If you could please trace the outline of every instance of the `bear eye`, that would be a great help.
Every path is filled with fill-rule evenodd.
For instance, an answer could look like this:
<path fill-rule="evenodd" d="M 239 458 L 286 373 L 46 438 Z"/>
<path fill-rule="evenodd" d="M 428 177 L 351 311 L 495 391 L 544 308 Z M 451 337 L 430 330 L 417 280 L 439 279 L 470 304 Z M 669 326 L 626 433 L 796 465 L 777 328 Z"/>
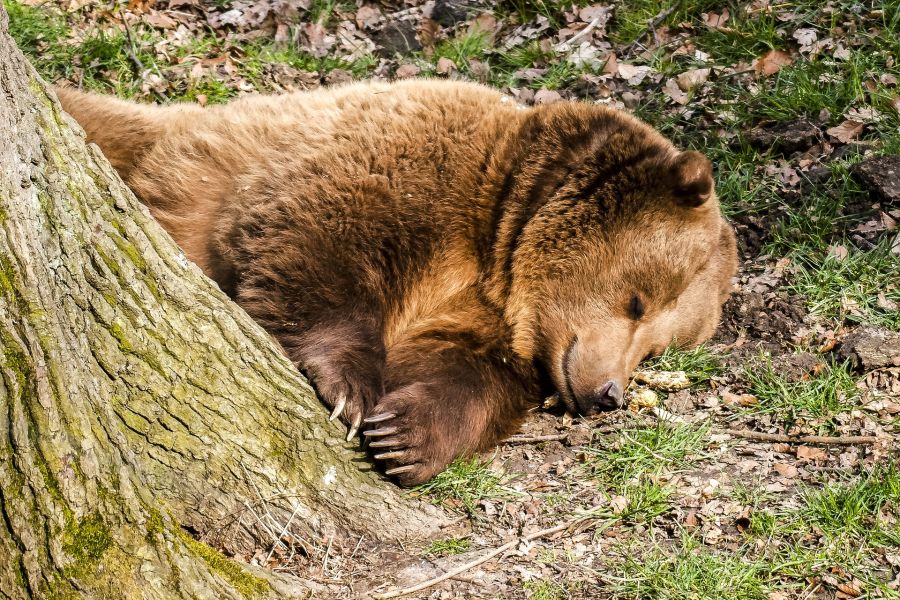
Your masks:
<path fill-rule="evenodd" d="M 633 295 L 630 300 L 628 308 L 628 315 L 633 320 L 639 320 L 645 315 L 645 308 L 642 299 L 637 295 Z"/>

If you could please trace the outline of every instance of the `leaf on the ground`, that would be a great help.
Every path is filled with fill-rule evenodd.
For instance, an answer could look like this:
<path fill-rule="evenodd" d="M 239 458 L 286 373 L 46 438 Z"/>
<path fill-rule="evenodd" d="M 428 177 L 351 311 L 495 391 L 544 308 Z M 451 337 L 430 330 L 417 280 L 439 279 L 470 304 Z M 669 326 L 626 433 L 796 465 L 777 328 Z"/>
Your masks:
<path fill-rule="evenodd" d="M 797 476 L 799 472 L 797 468 L 792 465 L 785 463 L 774 463 L 773 468 L 777 473 L 783 477 L 788 478 L 793 478 Z"/>
<path fill-rule="evenodd" d="M 614 53 L 610 53 L 606 58 L 606 62 L 603 69 L 602 73 L 609 75 L 614 75 L 618 73 L 618 61 L 616 56 Z M 900 98 L 897 98 L 898 103 L 897 107 L 899 113 L 900 111 Z"/>
<path fill-rule="evenodd" d="M 823 449 L 815 447 L 805 446 L 799 446 L 796 450 L 796 455 L 798 459 L 802 459 L 812 461 L 826 458 L 827 454 Z"/>
<path fill-rule="evenodd" d="M 826 132 L 838 141 L 842 143 L 848 143 L 859 135 L 865 127 L 865 124 L 857 121 L 848 119 L 836 126 L 827 129 Z"/>
<path fill-rule="evenodd" d="M 649 75 L 652 70 L 651 67 L 644 65 L 635 65 L 624 63 L 618 63 L 618 74 L 620 78 L 627 80 L 628 83 L 632 85 L 638 85 Z"/>
<path fill-rule="evenodd" d="M 793 64 L 793 59 L 788 53 L 778 50 L 773 50 L 754 60 L 752 65 L 755 69 L 757 73 L 764 76 L 768 76 L 776 73 L 784 67 Z"/>
<path fill-rule="evenodd" d="M 356 11 L 355 19 L 357 26 L 361 29 L 365 29 L 377 25 L 381 20 L 381 13 L 377 7 L 370 5 L 364 5 Z"/>
<path fill-rule="evenodd" d="M 817 31 L 812 28 L 800 28 L 795 31 L 792 36 L 800 46 L 799 50 L 802 53 L 807 53 L 812 50 L 818 39 Z"/>
<path fill-rule="evenodd" d="M 421 70 L 417 65 L 406 63 L 408 64 L 403 64 L 398 67 L 395 73 L 397 78 L 402 79 L 413 77 L 419 74 Z"/>
<path fill-rule="evenodd" d="M 626 497 L 619 495 L 612 497 L 609 502 L 609 506 L 614 514 L 619 514 L 627 508 L 628 504 L 628 500 Z"/>
<path fill-rule="evenodd" d="M 828 247 L 828 255 L 834 258 L 838 262 L 842 262 L 848 257 L 849 253 L 848 249 L 843 245 L 839 244 L 837 245 L 833 245 Z"/>
<path fill-rule="evenodd" d="M 151 12 L 143 15 L 142 20 L 153 27 L 164 29 L 175 29 L 178 24 L 173 18 L 162 12 L 156 11 Z"/>
<path fill-rule="evenodd" d="M 457 70 L 457 66 L 453 60 L 447 57 L 441 57 L 438 61 L 436 65 L 436 72 L 442 75 L 446 75 Z"/>
<path fill-rule="evenodd" d="M 677 76 L 677 83 L 679 88 L 684 92 L 688 92 L 705 83 L 711 73 L 711 69 L 707 68 L 703 68 L 699 69 L 694 69 L 683 72 Z"/>
<path fill-rule="evenodd" d="M 556 90 L 541 89 L 535 93 L 534 102 L 536 105 L 543 104 L 550 104 L 558 102 L 562 100 L 561 95 Z"/>
<path fill-rule="evenodd" d="M 669 78 L 666 82 L 662 90 L 664 94 L 670 98 L 676 103 L 683 106 L 687 104 L 689 100 L 689 95 L 683 91 L 678 84 L 675 78 Z"/>
<path fill-rule="evenodd" d="M 724 7 L 720 13 L 716 13 L 711 11 L 702 15 L 704 23 L 709 27 L 716 30 L 727 33 L 733 31 L 733 29 L 726 26 L 726 24 L 730 17 L 729 9 Z"/>

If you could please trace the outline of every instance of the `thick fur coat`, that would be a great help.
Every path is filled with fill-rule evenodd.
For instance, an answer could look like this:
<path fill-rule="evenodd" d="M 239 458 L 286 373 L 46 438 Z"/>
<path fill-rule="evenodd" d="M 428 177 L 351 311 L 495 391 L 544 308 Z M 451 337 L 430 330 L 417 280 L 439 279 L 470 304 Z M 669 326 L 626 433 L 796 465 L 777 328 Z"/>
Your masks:
<path fill-rule="evenodd" d="M 569 102 L 523 110 L 493 90 L 473 84 L 419 80 L 393 84 L 366 83 L 304 93 L 246 97 L 223 106 L 147 106 L 60 88 L 60 100 L 155 216 L 196 263 L 277 339 L 289 357 L 308 375 L 323 400 L 356 432 L 359 426 L 388 471 L 406 485 L 427 481 L 455 457 L 485 449 L 516 430 L 530 406 L 555 389 L 570 410 L 584 414 L 620 406 L 629 375 L 643 357 L 660 352 L 673 341 L 689 346 L 707 339 L 715 328 L 736 267 L 734 236 L 718 209 L 709 162 L 697 152 L 681 152 L 657 132 L 629 115 L 599 106 Z"/>

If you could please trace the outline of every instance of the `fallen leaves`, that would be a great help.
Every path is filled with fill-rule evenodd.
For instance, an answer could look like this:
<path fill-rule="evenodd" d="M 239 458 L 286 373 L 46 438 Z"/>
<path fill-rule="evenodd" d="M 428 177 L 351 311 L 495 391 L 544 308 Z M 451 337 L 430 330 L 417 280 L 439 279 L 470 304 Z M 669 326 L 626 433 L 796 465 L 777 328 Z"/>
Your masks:
<path fill-rule="evenodd" d="M 864 129 L 866 125 L 860 122 L 852 120 L 844 120 L 841 124 L 827 129 L 826 133 L 834 138 L 841 143 L 847 143 L 856 138 Z"/>
<path fill-rule="evenodd" d="M 768 76 L 772 75 L 778 72 L 783 68 L 792 64 L 794 59 L 788 53 L 778 50 L 773 50 L 753 61 L 752 66 L 759 75 Z"/>

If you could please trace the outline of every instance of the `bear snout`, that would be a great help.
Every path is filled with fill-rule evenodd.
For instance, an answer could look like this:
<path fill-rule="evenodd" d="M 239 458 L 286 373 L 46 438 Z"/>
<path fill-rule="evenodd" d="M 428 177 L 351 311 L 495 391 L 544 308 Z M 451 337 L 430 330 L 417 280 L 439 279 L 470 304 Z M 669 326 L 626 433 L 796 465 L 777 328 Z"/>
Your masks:
<path fill-rule="evenodd" d="M 576 395 L 575 402 L 579 414 L 587 416 L 593 414 L 620 409 L 623 405 L 624 392 L 621 384 L 613 380 L 609 380 L 605 384 L 586 394 L 580 395 Z"/>
<path fill-rule="evenodd" d="M 597 361 L 582 354 L 592 354 L 586 351 L 576 336 L 569 346 L 563 357 L 563 369 L 565 380 L 565 390 L 571 401 L 569 408 L 574 408 L 578 413 L 586 416 L 600 412 L 616 410 L 623 406 L 624 394 L 624 384 L 615 377 L 609 377 L 610 371 L 603 369 L 597 369 Z"/>

